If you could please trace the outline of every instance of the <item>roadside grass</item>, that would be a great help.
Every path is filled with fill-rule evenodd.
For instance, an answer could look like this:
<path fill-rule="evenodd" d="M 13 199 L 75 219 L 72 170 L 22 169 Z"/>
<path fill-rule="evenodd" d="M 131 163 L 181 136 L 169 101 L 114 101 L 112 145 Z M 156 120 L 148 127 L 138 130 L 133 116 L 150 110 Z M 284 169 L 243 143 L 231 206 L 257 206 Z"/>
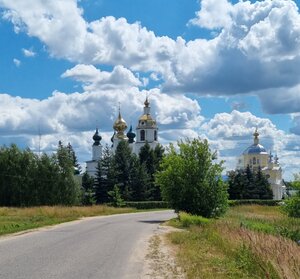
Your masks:
<path fill-rule="evenodd" d="M 231 207 L 225 217 L 218 219 L 211 220 L 206 223 L 202 222 L 199 226 L 191 225 L 185 232 L 174 232 L 168 235 L 169 240 L 177 249 L 178 262 L 180 266 L 185 272 L 188 279 L 193 278 L 273 278 L 300 278 L 300 246 L 293 240 L 300 228 L 300 220 L 288 217 L 282 213 L 279 207 L 261 206 L 253 205 Z M 183 227 L 179 219 L 172 220 L 168 223 L 177 227 Z"/>
<path fill-rule="evenodd" d="M 19 232 L 44 226 L 52 225 L 56 224 L 75 220 L 84 217 L 89 217 L 96 216 L 117 214 L 124 213 L 130 213 L 142 211 L 131 208 L 118 208 L 96 205 L 98 206 L 92 206 L 82 207 L 78 206 L 74 207 L 53 206 L 32 207 L 28 208 L 16 208 L 0 207 L 0 235 Z"/>

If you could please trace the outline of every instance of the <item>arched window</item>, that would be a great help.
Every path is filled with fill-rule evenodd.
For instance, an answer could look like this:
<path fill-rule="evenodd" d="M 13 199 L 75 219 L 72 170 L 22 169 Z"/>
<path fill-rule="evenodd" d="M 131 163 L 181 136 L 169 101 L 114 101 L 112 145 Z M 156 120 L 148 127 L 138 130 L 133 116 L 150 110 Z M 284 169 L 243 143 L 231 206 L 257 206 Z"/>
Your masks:
<path fill-rule="evenodd" d="M 145 141 L 145 130 L 141 130 L 140 136 L 140 140 L 143 141 Z"/>
<path fill-rule="evenodd" d="M 157 141 L 157 130 L 155 130 L 154 133 L 154 141 Z"/>
<path fill-rule="evenodd" d="M 253 157 L 253 165 L 256 164 L 256 159 L 257 158 Z"/>

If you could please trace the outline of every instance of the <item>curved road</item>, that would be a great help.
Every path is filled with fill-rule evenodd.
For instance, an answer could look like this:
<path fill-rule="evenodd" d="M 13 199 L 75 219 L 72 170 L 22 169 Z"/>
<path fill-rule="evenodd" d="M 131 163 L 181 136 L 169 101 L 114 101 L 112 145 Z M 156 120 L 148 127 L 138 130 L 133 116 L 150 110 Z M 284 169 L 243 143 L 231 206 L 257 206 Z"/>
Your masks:
<path fill-rule="evenodd" d="M 16 236 L 11 236 L 0 238 L 0 279 L 48 279 L 52 278 L 75 279 L 86 279 L 90 278 L 105 279 L 126 278 L 130 279 L 141 278 L 141 274 L 143 270 L 143 262 L 147 246 L 147 240 L 158 228 L 159 223 L 174 217 L 176 215 L 171 211 L 161 211 L 157 212 L 153 212 L 126 214 L 101 217 L 94 217 L 46 228 Z"/>

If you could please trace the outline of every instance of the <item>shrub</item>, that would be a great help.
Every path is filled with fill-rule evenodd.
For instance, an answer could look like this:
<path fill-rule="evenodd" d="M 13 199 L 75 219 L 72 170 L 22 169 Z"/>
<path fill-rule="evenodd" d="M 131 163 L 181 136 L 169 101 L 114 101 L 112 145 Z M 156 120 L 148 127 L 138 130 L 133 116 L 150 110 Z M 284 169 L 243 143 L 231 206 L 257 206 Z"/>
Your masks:
<path fill-rule="evenodd" d="M 184 227 L 190 227 L 191 225 L 202 226 L 207 224 L 211 221 L 210 220 L 201 216 L 193 215 L 189 214 L 185 212 L 179 212 L 179 220 L 183 228 Z"/>
<path fill-rule="evenodd" d="M 284 207 L 283 207 L 285 212 L 291 217 L 300 218 L 300 196 L 299 195 L 290 198 L 286 200 L 285 201 Z"/>

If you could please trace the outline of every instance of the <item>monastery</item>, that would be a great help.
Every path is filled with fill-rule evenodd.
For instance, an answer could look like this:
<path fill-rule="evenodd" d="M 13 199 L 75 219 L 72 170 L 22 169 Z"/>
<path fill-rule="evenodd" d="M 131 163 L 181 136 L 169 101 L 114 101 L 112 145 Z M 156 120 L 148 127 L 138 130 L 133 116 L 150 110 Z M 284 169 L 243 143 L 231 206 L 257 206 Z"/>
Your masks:
<path fill-rule="evenodd" d="M 126 121 L 122 118 L 120 108 L 119 109 L 118 117 L 117 118 L 113 125 L 114 133 L 111 139 L 112 143 L 112 152 L 116 152 L 115 151 L 120 141 L 127 141 L 133 153 L 138 155 L 141 148 L 147 142 L 153 150 L 159 144 L 158 139 L 158 129 L 157 124 L 155 119 L 153 119 L 150 113 L 150 103 L 147 97 L 144 103 L 144 109 L 143 113 L 138 120 L 138 123 L 135 130 L 136 132 L 135 134 L 133 131 L 132 125 L 130 126 L 129 131 L 125 134 L 126 129 L 128 128 Z M 98 162 L 102 156 L 102 149 L 101 140 L 102 138 L 99 134 L 98 128 L 93 136 L 92 155 L 92 160 L 86 162 L 86 171 L 90 176 L 95 177 L 97 170 Z"/>
<path fill-rule="evenodd" d="M 265 148 L 259 142 L 259 134 L 257 128 L 253 135 L 254 137 L 254 143 L 245 150 L 242 155 L 239 159 L 237 169 L 245 169 L 249 165 L 252 170 L 257 170 L 259 166 L 262 171 L 267 177 L 272 189 L 273 193 L 273 200 L 281 200 L 283 197 L 285 192 L 285 188 L 282 177 L 282 170 L 277 155 L 273 156 L 270 151 L 270 154 L 268 154 Z"/>

